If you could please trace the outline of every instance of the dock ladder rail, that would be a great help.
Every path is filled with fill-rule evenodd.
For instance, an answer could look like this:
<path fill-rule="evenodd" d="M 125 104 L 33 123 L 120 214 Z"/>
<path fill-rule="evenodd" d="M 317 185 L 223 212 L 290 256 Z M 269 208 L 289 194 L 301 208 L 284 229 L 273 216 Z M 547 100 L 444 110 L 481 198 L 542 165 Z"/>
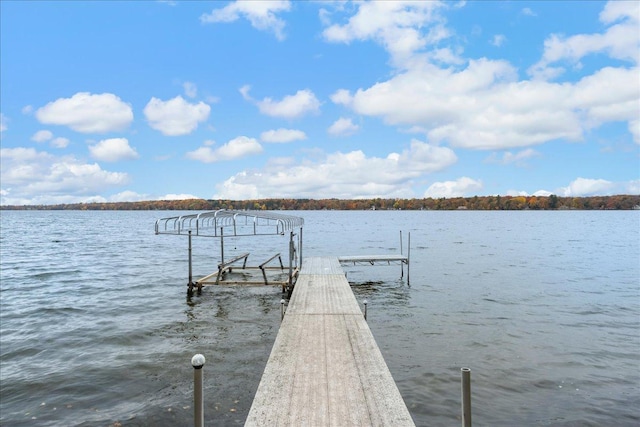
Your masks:
<path fill-rule="evenodd" d="M 297 267 L 302 265 L 302 230 L 304 223 L 304 218 L 268 211 L 241 211 L 221 209 L 215 211 L 211 211 L 161 218 L 155 221 L 155 235 L 179 235 L 188 236 L 189 270 L 188 293 L 192 292 L 194 285 L 201 291 L 203 279 L 194 283 L 192 273 L 192 237 L 212 237 L 220 239 L 221 251 L 221 258 L 219 265 L 225 265 L 224 248 L 224 237 L 238 237 L 259 236 L 290 235 L 289 252 L 289 275 L 286 287 L 291 291 L 296 277 Z M 294 239 L 297 235 L 298 251 L 296 251 L 296 243 Z"/>

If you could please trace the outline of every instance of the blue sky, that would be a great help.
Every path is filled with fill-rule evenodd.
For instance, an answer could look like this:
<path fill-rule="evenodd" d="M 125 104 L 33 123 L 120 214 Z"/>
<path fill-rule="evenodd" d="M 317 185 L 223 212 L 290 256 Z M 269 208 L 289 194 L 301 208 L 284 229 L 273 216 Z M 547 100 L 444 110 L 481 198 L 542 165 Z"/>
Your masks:
<path fill-rule="evenodd" d="M 0 8 L 1 204 L 41 204 L 197 198 L 213 199 L 292 198 L 407 198 L 497 195 L 541 195 L 580 196 L 640 193 L 640 3 L 631 1 L 369 2 L 284 1 L 214 2 L 150 1 L 128 2 L 1 1 Z"/>

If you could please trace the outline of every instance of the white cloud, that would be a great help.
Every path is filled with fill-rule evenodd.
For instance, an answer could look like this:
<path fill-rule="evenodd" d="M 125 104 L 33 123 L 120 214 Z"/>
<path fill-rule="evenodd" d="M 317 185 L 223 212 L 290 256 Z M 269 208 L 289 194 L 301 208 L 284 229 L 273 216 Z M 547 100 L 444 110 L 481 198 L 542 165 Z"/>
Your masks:
<path fill-rule="evenodd" d="M 261 133 L 260 139 L 265 142 L 274 143 L 287 143 L 299 140 L 305 140 L 307 137 L 303 131 L 292 129 L 280 128 L 276 130 L 271 130 Z"/>
<path fill-rule="evenodd" d="M 558 194 L 567 197 L 576 197 L 607 194 L 616 186 L 613 182 L 602 179 L 589 179 L 580 177 L 570 183 L 568 187 L 561 188 Z"/>
<path fill-rule="evenodd" d="M 183 88 L 185 92 L 185 95 L 190 98 L 195 98 L 197 95 L 197 87 L 195 83 L 189 82 L 184 82 L 183 84 Z"/>
<path fill-rule="evenodd" d="M 412 51 L 400 62 L 392 61 L 397 70 L 390 79 L 354 91 L 339 89 L 330 96 L 332 102 L 346 107 L 360 115 L 380 117 L 386 124 L 424 130 L 430 141 L 465 148 L 490 150 L 532 146 L 556 140 L 582 141 L 586 132 L 611 121 L 627 121 L 635 141 L 640 143 L 640 116 L 638 100 L 640 96 L 640 70 L 635 66 L 631 68 L 604 68 L 575 82 L 554 83 L 543 79 L 519 80 L 517 69 L 506 61 L 483 58 L 466 60 L 458 66 L 439 67 L 434 60 L 441 55 L 444 62 L 454 64 L 461 59 L 459 50 L 449 52 L 449 56 L 440 53 L 444 47 L 430 45 L 425 34 L 443 24 L 435 4 L 430 12 L 415 3 L 391 2 L 359 3 L 356 11 L 344 25 L 329 25 L 324 34 L 329 41 L 349 42 L 355 40 L 373 39 L 388 47 L 387 29 L 394 28 L 420 30 L 429 52 Z M 550 75 L 563 71 L 555 65 L 563 59 L 577 61 L 586 54 L 600 52 L 615 58 L 634 61 L 640 51 L 637 2 L 610 2 L 601 16 L 601 21 L 610 26 L 601 34 L 576 36 L 562 41 L 552 48 L 549 42 L 539 69 Z M 433 36 L 434 41 L 446 38 L 446 29 L 440 36 Z M 393 59 L 398 48 L 387 47 Z"/>
<path fill-rule="evenodd" d="M 528 16 L 532 16 L 534 17 L 538 15 L 530 8 L 526 7 L 522 9 L 521 13 L 524 15 Z"/>
<path fill-rule="evenodd" d="M 1 203 L 7 205 L 69 203 L 88 201 L 96 195 L 110 188 L 118 187 L 128 183 L 129 177 L 126 173 L 105 171 L 96 163 L 90 164 L 84 163 L 72 156 L 56 156 L 30 148 L 17 148 L 4 148 L 0 150 L 0 181 L 3 193 Z"/>
<path fill-rule="evenodd" d="M 54 136 L 52 132 L 48 130 L 40 130 L 35 133 L 31 138 L 31 140 L 36 142 L 41 143 L 48 141 L 50 141 L 51 146 L 58 148 L 66 148 L 70 142 L 69 139 L 62 137 L 58 137 L 54 138 Z"/>
<path fill-rule="evenodd" d="M 624 193 L 629 194 L 631 194 L 640 195 L 640 179 L 636 179 L 638 180 L 633 180 L 626 183 Z"/>
<path fill-rule="evenodd" d="M 528 69 L 529 74 L 539 79 L 547 79 L 556 77 L 564 72 L 564 68 L 550 65 L 561 62 L 567 62 L 571 64 L 577 64 L 584 57 L 591 54 L 604 53 L 613 58 L 630 62 L 637 65 L 640 58 L 640 32 L 638 28 L 640 13 L 640 2 L 631 2 L 609 1 L 600 15 L 601 22 L 606 25 L 610 25 L 604 33 L 574 35 L 569 37 L 553 34 L 544 42 L 544 52 L 541 60 Z"/>
<path fill-rule="evenodd" d="M 70 98 L 60 98 L 38 109 L 35 114 L 40 123 L 67 126 L 75 131 L 83 133 L 104 133 L 122 130 L 128 127 L 133 120 L 133 114 L 131 106 L 115 95 L 110 93 L 96 94 L 85 92 L 78 92 Z"/>
<path fill-rule="evenodd" d="M 131 148 L 126 138 L 112 138 L 103 140 L 88 148 L 93 158 L 100 161 L 110 162 L 114 162 L 122 160 L 126 160 L 137 159 L 139 156 L 135 149 Z"/>
<path fill-rule="evenodd" d="M 8 128 L 8 124 L 7 126 L 8 121 L 7 117 L 4 114 L 0 113 L 0 132 L 3 132 L 7 130 Z"/>
<path fill-rule="evenodd" d="M 468 177 L 462 177 L 454 181 L 435 182 L 428 188 L 424 194 L 424 197 L 437 198 L 447 198 L 468 196 L 474 193 L 476 196 L 478 191 L 482 190 L 483 186 L 481 181 L 472 179 Z"/>
<path fill-rule="evenodd" d="M 628 121 L 636 140 L 633 121 L 640 117 L 640 82 L 638 69 L 604 68 L 574 83 L 557 83 L 541 81 L 517 81 L 515 71 L 507 62 L 485 60 L 470 60 L 467 67 L 458 71 L 443 69 L 424 63 L 367 89 L 359 89 L 353 95 L 344 90 L 334 93 L 332 98 L 361 115 L 381 117 L 387 124 L 424 128 L 430 140 L 447 142 L 453 146 L 478 149 L 505 149 L 530 146 L 556 140 L 581 141 L 585 131 L 596 127 L 608 121 Z"/>
<path fill-rule="evenodd" d="M 109 197 L 109 202 L 128 202 L 143 201 L 150 200 L 149 196 L 145 194 L 140 194 L 136 192 L 129 190 L 125 190 L 127 191 L 120 192 Z"/>
<path fill-rule="evenodd" d="M 335 104 L 342 105 L 349 105 L 352 101 L 352 97 L 349 91 L 345 89 L 340 89 L 330 96 L 330 98 Z"/>
<path fill-rule="evenodd" d="M 341 117 L 330 126 L 328 130 L 328 134 L 335 136 L 346 136 L 351 135 L 355 133 L 359 130 L 359 126 L 354 124 L 351 119 Z"/>
<path fill-rule="evenodd" d="M 347 43 L 356 40 L 374 40 L 383 46 L 391 55 L 396 65 L 400 65 L 409 59 L 413 54 L 429 45 L 434 45 L 444 39 L 448 38 L 451 34 L 441 23 L 442 19 L 438 14 L 439 9 L 446 6 L 445 2 L 431 1 L 416 2 L 412 1 L 374 1 L 357 3 L 357 11 L 344 25 L 336 24 L 329 25 L 329 14 L 325 12 L 322 17 L 327 28 L 323 31 L 323 36 L 328 42 Z"/>
<path fill-rule="evenodd" d="M 504 35 L 500 34 L 496 35 L 494 35 L 490 42 L 493 46 L 499 47 L 503 45 L 506 40 L 506 38 Z"/>
<path fill-rule="evenodd" d="M 239 0 L 219 9 L 214 9 L 210 14 L 203 14 L 200 18 L 201 22 L 206 23 L 220 23 L 233 22 L 242 17 L 248 20 L 254 28 L 263 31 L 272 31 L 278 40 L 284 40 L 285 36 L 284 32 L 285 22 L 277 16 L 278 13 L 290 11 L 291 5 L 289 1 L 269 1 L 265 0 L 257 1 L 243 1 Z"/>
<path fill-rule="evenodd" d="M 69 139 L 62 137 L 57 137 L 51 140 L 51 146 L 55 147 L 56 148 L 66 148 L 69 144 L 70 143 Z"/>
<path fill-rule="evenodd" d="M 412 140 L 409 148 L 399 153 L 390 153 L 384 158 L 368 157 L 361 151 L 354 151 L 346 153 L 336 152 L 315 160 L 306 159 L 302 161 L 284 160 L 272 162 L 260 171 L 244 171 L 233 176 L 217 187 L 219 193 L 213 198 L 237 198 L 294 197 L 325 198 L 329 197 L 348 198 L 373 197 L 412 197 L 409 183 L 428 173 L 443 169 L 456 162 L 457 158 L 450 148 L 434 146 L 417 140 Z"/>
<path fill-rule="evenodd" d="M 185 193 L 179 194 L 171 194 L 171 193 L 157 198 L 157 200 L 180 200 L 197 199 L 201 199 L 200 197 Z"/>
<path fill-rule="evenodd" d="M 298 118 L 311 113 L 319 113 L 320 102 L 311 90 L 307 89 L 297 91 L 295 95 L 288 95 L 279 101 L 275 101 L 268 96 L 261 101 L 254 100 L 249 94 L 250 86 L 246 85 L 239 89 L 244 99 L 252 102 L 257 105 L 261 113 L 273 117 L 278 117 L 290 119 Z"/>
<path fill-rule="evenodd" d="M 25 105 L 21 110 L 22 114 L 26 115 L 30 115 L 33 111 L 33 106 L 31 105 Z"/>
<path fill-rule="evenodd" d="M 152 128 L 159 131 L 165 135 L 170 136 L 186 135 L 192 132 L 197 128 L 199 123 L 207 120 L 210 112 L 210 106 L 202 102 L 195 104 L 190 104 L 181 95 L 167 101 L 163 101 L 153 96 L 144 109 L 144 114 Z"/>
<path fill-rule="evenodd" d="M 526 164 L 525 161 L 528 159 L 541 156 L 538 151 L 529 148 L 524 150 L 514 153 L 510 151 L 505 151 L 500 158 L 495 153 L 486 160 L 491 163 L 510 164 L 515 164 L 519 166 L 522 166 Z"/>
<path fill-rule="evenodd" d="M 507 190 L 506 193 L 506 195 L 514 197 L 522 196 L 527 197 L 529 196 L 528 192 L 524 191 L 512 190 Z"/>
<path fill-rule="evenodd" d="M 51 131 L 47 130 L 38 130 L 31 138 L 31 140 L 40 143 L 48 141 L 52 139 L 53 138 L 53 134 Z"/>
<path fill-rule="evenodd" d="M 259 154 L 263 152 L 263 148 L 256 139 L 244 136 L 240 136 L 232 140 L 216 149 L 212 149 L 211 144 L 204 143 L 206 145 L 186 154 L 187 159 L 200 161 L 204 163 L 210 163 L 222 161 L 238 159 L 240 158 Z"/>
<path fill-rule="evenodd" d="M 589 76 L 584 78 L 575 84 L 570 98 L 567 103 L 568 106 L 584 113 L 584 126 L 588 128 L 596 127 L 606 122 L 617 121 L 628 121 L 630 131 L 636 142 L 640 143 L 639 131 L 634 127 L 633 122 L 637 123 L 640 117 L 640 81 L 638 77 L 640 71 L 637 67 L 632 69 L 606 67 Z"/>

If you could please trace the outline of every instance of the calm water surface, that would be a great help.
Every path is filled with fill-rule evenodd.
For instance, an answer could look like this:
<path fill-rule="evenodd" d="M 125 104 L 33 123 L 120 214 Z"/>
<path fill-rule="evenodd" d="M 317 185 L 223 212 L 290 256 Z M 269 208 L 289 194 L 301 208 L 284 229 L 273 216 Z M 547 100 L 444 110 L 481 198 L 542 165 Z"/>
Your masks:
<path fill-rule="evenodd" d="M 442 426 L 460 425 L 459 369 L 464 366 L 472 369 L 473 419 L 475 426 L 640 426 L 640 216 L 638 212 L 380 212 L 314 212 L 295 212 L 305 218 L 303 256 L 387 254 L 399 253 L 399 233 L 402 229 L 406 254 L 407 232 L 411 232 L 410 285 L 400 274 L 400 266 L 347 268 L 357 299 L 369 301 L 368 322 L 417 425 Z M 192 357 L 196 352 L 205 354 L 205 419 L 213 425 L 243 425 L 279 327 L 281 291 L 274 287 L 209 287 L 199 296 L 186 298 L 187 266 L 186 238 L 153 235 L 154 220 L 177 212 L 2 211 L 0 241 L 0 424 L 8 426 L 192 426 Z M 288 238 L 227 239 L 225 255 L 251 251 L 249 261 L 256 265 L 278 251 L 286 252 Z M 220 252 L 217 239 L 194 239 L 194 277 L 213 273 Z"/>

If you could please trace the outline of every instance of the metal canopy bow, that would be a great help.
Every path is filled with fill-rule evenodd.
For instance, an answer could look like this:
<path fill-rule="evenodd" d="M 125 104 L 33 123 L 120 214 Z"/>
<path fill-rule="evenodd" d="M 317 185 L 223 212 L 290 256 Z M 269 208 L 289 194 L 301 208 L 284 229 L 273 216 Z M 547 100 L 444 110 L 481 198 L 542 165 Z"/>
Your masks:
<path fill-rule="evenodd" d="M 244 236 L 261 235 L 283 235 L 287 232 L 303 226 L 304 222 L 303 218 L 289 215 L 280 214 L 272 212 L 254 211 L 217 210 L 195 214 L 185 215 L 158 219 L 155 224 L 155 234 L 188 235 L 190 231 L 193 236 L 216 237 Z"/>

